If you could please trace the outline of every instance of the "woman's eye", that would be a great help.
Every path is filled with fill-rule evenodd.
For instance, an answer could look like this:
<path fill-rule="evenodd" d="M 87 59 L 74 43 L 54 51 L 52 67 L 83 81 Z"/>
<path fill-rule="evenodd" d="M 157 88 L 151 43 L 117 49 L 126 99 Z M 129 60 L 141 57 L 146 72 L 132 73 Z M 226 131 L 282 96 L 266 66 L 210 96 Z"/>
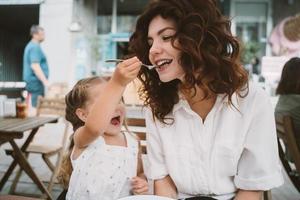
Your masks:
<path fill-rule="evenodd" d="M 169 40 L 174 36 L 164 36 L 161 38 L 165 41 Z"/>
<path fill-rule="evenodd" d="M 148 40 L 148 42 L 147 42 L 150 47 L 152 46 L 153 42 L 154 41 Z"/>

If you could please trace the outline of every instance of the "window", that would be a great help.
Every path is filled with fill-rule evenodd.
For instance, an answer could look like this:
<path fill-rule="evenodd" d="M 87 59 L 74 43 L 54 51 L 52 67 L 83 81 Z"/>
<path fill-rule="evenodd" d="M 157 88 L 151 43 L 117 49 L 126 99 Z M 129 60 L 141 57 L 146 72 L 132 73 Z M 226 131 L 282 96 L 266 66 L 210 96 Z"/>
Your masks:
<path fill-rule="evenodd" d="M 260 58 L 265 55 L 269 55 L 269 50 L 267 44 L 267 38 L 271 31 L 272 24 L 271 17 L 271 2 L 268 0 L 233 0 L 231 6 L 231 15 L 233 20 L 232 27 L 232 31 L 243 43 L 246 50 L 250 48 L 252 52 L 247 52 L 245 53 L 252 53 L 256 57 Z M 248 54 L 247 59 L 243 62 L 248 62 L 251 58 L 251 54 Z"/>

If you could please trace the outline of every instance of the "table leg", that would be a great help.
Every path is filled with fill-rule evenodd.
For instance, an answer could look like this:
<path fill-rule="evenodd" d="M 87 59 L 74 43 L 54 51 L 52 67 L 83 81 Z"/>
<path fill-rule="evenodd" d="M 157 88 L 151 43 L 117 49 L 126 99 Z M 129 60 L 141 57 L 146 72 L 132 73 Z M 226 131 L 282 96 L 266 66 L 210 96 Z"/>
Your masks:
<path fill-rule="evenodd" d="M 11 174 L 15 168 L 17 164 L 17 162 L 15 159 L 11 164 L 6 172 L 0 182 L 0 192 L 7 181 Z M 34 136 L 38 130 L 40 128 L 37 128 L 33 129 L 28 137 L 24 143 L 21 148 L 21 151 L 24 152 L 27 148 L 34 137 Z M 9 140 L 12 141 L 14 140 Z M 18 149 L 20 150 L 19 147 Z"/>
<path fill-rule="evenodd" d="M 13 171 L 16 166 L 17 162 L 14 160 L 11 164 L 1 180 L 0 185 L 0 192 L 7 181 Z"/>
<path fill-rule="evenodd" d="M 40 180 L 31 167 L 24 156 L 22 152 L 17 145 L 12 139 L 11 141 L 9 141 L 12 146 L 14 150 L 14 152 L 13 156 L 15 160 L 17 160 L 18 163 L 22 170 L 24 170 L 27 174 L 39 188 L 42 192 L 46 194 L 48 198 L 46 198 L 52 200 L 51 194 L 49 192 L 42 182 Z"/>

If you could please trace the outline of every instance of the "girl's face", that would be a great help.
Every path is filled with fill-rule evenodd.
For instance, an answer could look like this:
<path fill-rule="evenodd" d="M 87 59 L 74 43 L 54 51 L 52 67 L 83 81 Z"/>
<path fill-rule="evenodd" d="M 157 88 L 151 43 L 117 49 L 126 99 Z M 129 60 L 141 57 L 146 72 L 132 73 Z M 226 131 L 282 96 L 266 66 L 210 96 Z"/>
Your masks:
<path fill-rule="evenodd" d="M 110 118 L 111 118 L 110 123 L 107 128 L 105 132 L 105 134 L 110 135 L 116 135 L 120 133 L 125 116 L 125 107 L 121 100 L 120 99 L 120 103 L 117 106 L 114 112 Z M 106 83 L 102 83 L 92 87 L 89 90 L 89 99 L 87 103 L 86 102 L 86 107 L 85 109 L 87 114 L 91 111 L 92 107 L 99 95 L 106 95 L 102 92 Z"/>
<path fill-rule="evenodd" d="M 176 29 L 175 22 L 172 20 L 165 19 L 160 16 L 155 16 L 152 20 L 149 25 L 148 34 L 148 43 L 150 46 L 149 55 L 149 59 L 152 64 L 159 67 L 155 68 L 158 74 L 161 81 L 164 82 L 168 82 L 177 79 L 183 80 L 182 79 L 184 75 L 184 72 L 180 64 L 179 65 L 180 51 L 174 48 L 171 43 L 171 39 L 173 38 L 176 33 Z M 177 40 L 175 40 L 174 46 L 179 46 Z"/>

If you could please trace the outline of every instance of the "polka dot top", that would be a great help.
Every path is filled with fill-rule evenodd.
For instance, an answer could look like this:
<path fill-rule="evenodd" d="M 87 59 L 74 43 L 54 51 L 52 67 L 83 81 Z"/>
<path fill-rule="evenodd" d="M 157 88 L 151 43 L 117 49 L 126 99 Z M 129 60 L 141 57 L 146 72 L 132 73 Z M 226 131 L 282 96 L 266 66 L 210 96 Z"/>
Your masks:
<path fill-rule="evenodd" d="M 137 175 L 137 167 L 138 141 L 130 133 L 124 132 L 127 142 L 127 147 L 122 146 L 106 145 L 103 137 L 98 138 L 84 150 L 76 160 L 72 160 L 73 171 L 70 180 L 68 191 L 66 198 L 68 200 L 112 200 L 131 195 L 131 179 Z"/>

